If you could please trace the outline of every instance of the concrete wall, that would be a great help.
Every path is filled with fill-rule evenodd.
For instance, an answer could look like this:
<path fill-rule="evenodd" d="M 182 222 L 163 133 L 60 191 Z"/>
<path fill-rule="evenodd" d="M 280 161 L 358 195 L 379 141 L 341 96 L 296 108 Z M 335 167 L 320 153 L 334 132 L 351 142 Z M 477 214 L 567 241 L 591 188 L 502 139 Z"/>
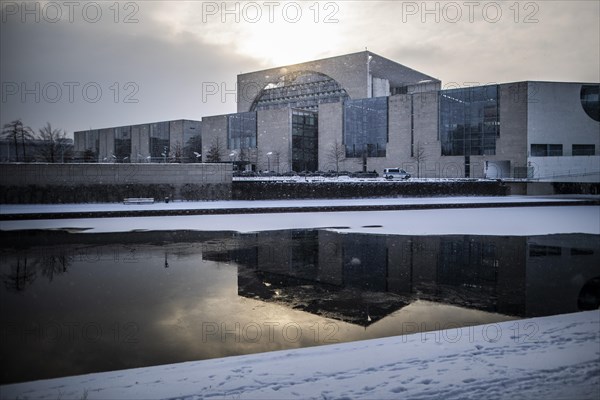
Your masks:
<path fill-rule="evenodd" d="M 526 150 L 528 155 L 528 162 L 533 168 L 533 178 L 542 180 L 558 182 L 600 182 L 600 122 L 594 120 L 586 114 L 581 104 L 580 95 L 582 83 L 528 82 L 528 129 Z M 531 144 L 563 144 L 563 156 L 541 157 L 530 157 Z M 572 156 L 572 144 L 594 144 L 596 156 Z"/>
<path fill-rule="evenodd" d="M 278 171 L 283 173 L 291 170 L 291 154 L 292 150 L 291 133 L 291 109 L 282 109 L 278 110 L 264 110 L 257 112 L 257 170 L 268 170 L 269 158 L 271 170 Z M 266 156 L 269 152 L 273 153 L 270 157 Z"/>
<path fill-rule="evenodd" d="M 593 156 L 533 157 L 529 157 L 529 162 L 533 170 L 532 178 L 537 180 L 559 182 L 600 182 L 600 155 Z"/>
<path fill-rule="evenodd" d="M 318 168 L 323 171 L 336 170 L 336 163 L 334 155 L 334 147 L 337 145 L 340 150 L 344 149 L 343 138 L 343 103 L 329 103 L 319 105 L 318 124 L 319 145 L 318 152 Z M 360 169 L 360 166 L 355 159 L 345 159 L 345 149 L 342 156 L 338 160 L 340 171 L 348 170 L 352 171 Z"/>
<path fill-rule="evenodd" d="M 212 188 L 215 198 L 231 198 L 232 164 L 115 164 L 87 163 L 85 164 L 0 164 L 0 185 L 3 191 L 17 190 L 23 198 L 35 198 L 54 199 L 53 191 L 79 192 L 89 201 L 103 201 L 99 198 L 95 200 L 92 192 L 118 191 L 122 188 L 127 188 L 128 197 L 149 197 L 143 193 L 155 191 L 158 186 L 169 189 L 171 197 L 192 199 L 197 195 L 199 199 L 211 198 L 201 191 L 207 188 Z M 44 191 L 42 196 L 27 191 Z M 134 193 L 139 189 L 139 194 Z"/>
<path fill-rule="evenodd" d="M 572 144 L 595 144 L 597 155 L 600 148 L 600 122 L 594 120 L 586 114 L 581 104 L 580 95 L 582 84 L 578 83 L 536 82 L 528 82 L 528 127 L 527 148 L 530 152 L 530 144 L 563 144 L 563 156 L 570 156 Z"/>

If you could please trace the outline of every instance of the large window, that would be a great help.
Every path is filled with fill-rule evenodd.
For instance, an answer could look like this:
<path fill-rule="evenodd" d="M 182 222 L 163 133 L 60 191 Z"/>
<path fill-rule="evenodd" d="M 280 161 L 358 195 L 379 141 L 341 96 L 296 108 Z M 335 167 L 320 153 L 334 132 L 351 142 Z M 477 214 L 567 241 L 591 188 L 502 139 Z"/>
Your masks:
<path fill-rule="evenodd" d="M 572 147 L 572 155 L 575 156 L 591 156 L 595 155 L 595 145 L 593 144 L 573 144 Z"/>
<path fill-rule="evenodd" d="M 98 161 L 99 151 L 99 134 L 98 130 L 89 130 L 84 133 L 84 152 L 83 157 L 85 162 L 94 162 Z"/>
<path fill-rule="evenodd" d="M 346 157 L 353 158 L 362 157 L 365 152 L 368 157 L 386 157 L 386 147 L 388 140 L 388 97 L 379 97 L 373 98 L 354 100 L 346 100 L 344 106 L 344 142 L 346 150 Z"/>
<path fill-rule="evenodd" d="M 131 126 L 121 127 L 115 128 L 114 135 L 114 156 L 117 162 L 131 162 L 130 158 L 131 154 Z"/>
<path fill-rule="evenodd" d="M 446 90 L 440 91 L 440 113 L 439 134 L 442 150 L 442 155 L 451 156 L 496 155 L 496 140 L 500 132 L 498 85 L 478 87 Z"/>
<path fill-rule="evenodd" d="M 306 171 L 314 171 L 318 169 L 318 114 L 312 112 L 304 111 L 294 110 L 292 114 L 292 169 L 297 172 Z"/>
<path fill-rule="evenodd" d="M 201 162 L 202 143 L 201 138 L 201 124 L 199 121 L 183 120 L 183 140 L 184 144 L 183 151 L 183 156 L 184 162 Z"/>
<path fill-rule="evenodd" d="M 533 157 L 561 156 L 563 155 L 563 148 L 562 144 L 531 144 L 531 150 L 530 155 Z"/>
<path fill-rule="evenodd" d="M 170 128 L 168 120 L 167 122 L 163 122 L 155 123 L 150 124 L 150 155 L 153 161 L 165 161 L 169 157 L 170 147 Z"/>
<path fill-rule="evenodd" d="M 241 149 L 256 148 L 257 144 L 257 117 L 256 112 L 246 112 L 244 113 L 240 113 L 228 115 L 228 139 L 227 143 L 228 149 Z"/>

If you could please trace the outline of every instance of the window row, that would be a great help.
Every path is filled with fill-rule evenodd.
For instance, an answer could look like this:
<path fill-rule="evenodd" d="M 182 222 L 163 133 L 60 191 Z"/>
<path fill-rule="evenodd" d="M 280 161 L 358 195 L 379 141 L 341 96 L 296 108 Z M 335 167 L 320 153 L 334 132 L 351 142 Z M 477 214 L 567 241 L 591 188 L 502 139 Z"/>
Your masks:
<path fill-rule="evenodd" d="M 530 149 L 530 157 L 536 157 L 563 156 L 563 144 L 531 144 Z M 572 144 L 572 156 L 592 156 L 596 155 L 595 144 Z"/>

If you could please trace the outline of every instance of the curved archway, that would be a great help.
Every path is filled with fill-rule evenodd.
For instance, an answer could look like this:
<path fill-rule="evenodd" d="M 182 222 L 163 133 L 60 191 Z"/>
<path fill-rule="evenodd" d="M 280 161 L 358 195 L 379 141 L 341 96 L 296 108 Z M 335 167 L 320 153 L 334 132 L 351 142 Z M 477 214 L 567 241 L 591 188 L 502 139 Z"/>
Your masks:
<path fill-rule="evenodd" d="M 594 120 L 600 122 L 600 85 L 583 85 L 581 89 L 580 96 L 582 106 L 587 115 Z"/>
<path fill-rule="evenodd" d="M 345 89 L 336 80 L 325 74 L 319 72 L 307 70 L 302 70 L 283 75 L 276 81 L 269 83 L 258 93 L 251 106 L 250 110 L 253 111 L 269 109 L 277 109 L 290 107 L 313 111 L 317 110 L 319 104 L 339 102 L 349 97 Z"/>

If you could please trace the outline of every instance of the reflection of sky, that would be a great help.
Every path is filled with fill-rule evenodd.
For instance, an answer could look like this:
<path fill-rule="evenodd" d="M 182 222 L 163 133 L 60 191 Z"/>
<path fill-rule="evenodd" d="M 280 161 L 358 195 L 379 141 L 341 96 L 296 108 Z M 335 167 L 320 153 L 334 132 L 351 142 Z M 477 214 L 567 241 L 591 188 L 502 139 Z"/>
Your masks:
<path fill-rule="evenodd" d="M 22 292 L 14 293 L 1 286 L 2 358 L 4 363 L 13 367 L 2 372 L 2 381 L 26 380 L 169 363 L 373 338 L 479 324 L 488 324 L 511 319 L 507 316 L 425 301 L 417 301 L 396 311 L 366 328 L 300 311 L 282 305 L 238 296 L 238 268 L 233 264 L 203 260 L 201 243 L 181 243 L 162 245 L 129 245 L 37 247 L 29 251 L 28 268 L 36 271 L 36 280 Z M 51 282 L 43 272 L 50 255 L 64 254 L 70 262 L 65 273 L 56 272 Z M 14 253 L 4 249 L 0 271 L 3 279 L 15 269 L 17 254 L 23 256 L 25 251 Z M 165 269 L 165 251 L 168 265 Z"/>

